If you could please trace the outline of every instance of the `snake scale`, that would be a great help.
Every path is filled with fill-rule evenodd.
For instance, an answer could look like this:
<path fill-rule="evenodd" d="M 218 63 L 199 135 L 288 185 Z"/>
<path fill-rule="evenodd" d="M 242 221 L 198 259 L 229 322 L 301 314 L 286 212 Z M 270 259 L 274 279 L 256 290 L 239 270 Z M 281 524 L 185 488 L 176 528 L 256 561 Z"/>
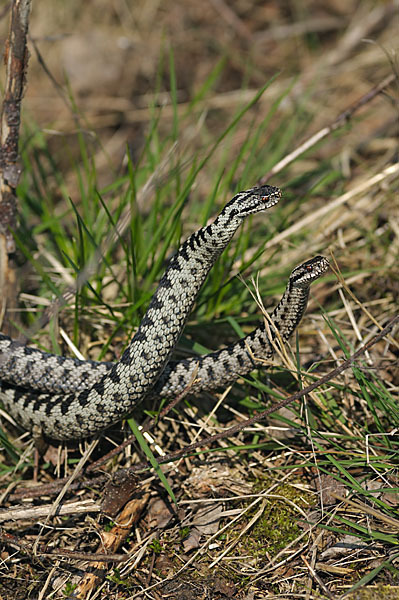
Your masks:
<path fill-rule="evenodd" d="M 190 392 L 196 393 L 221 387 L 256 368 L 254 357 L 271 358 L 274 349 L 263 322 L 247 336 L 236 343 L 205 356 L 174 362 L 169 359 L 200 289 L 209 271 L 240 225 L 247 216 L 267 209 L 276 204 L 281 196 L 280 189 L 270 186 L 260 186 L 238 193 L 224 208 L 212 223 L 192 234 L 181 246 L 169 263 L 139 327 L 118 363 L 85 361 L 49 354 L 22 344 L 0 334 L 0 396 L 6 409 L 23 428 L 33 431 L 39 431 L 47 437 L 60 440 L 81 439 L 100 432 L 126 416 L 144 396 L 173 397 L 185 389 L 196 371 L 196 379 Z M 272 338 L 278 333 L 286 341 L 297 326 L 306 308 L 310 284 L 328 269 L 328 260 L 318 255 L 293 270 L 282 298 L 272 314 Z"/>

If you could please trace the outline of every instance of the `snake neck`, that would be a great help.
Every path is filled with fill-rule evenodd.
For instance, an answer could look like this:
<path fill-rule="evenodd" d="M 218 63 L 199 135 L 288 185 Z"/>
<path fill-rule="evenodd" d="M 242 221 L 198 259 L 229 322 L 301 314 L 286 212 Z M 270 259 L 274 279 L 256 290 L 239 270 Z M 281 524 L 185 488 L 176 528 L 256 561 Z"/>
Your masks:
<path fill-rule="evenodd" d="M 307 306 L 309 294 L 309 286 L 295 286 L 290 280 L 280 301 L 274 310 L 271 316 L 272 322 L 282 338 L 285 342 L 292 335 L 302 318 Z"/>

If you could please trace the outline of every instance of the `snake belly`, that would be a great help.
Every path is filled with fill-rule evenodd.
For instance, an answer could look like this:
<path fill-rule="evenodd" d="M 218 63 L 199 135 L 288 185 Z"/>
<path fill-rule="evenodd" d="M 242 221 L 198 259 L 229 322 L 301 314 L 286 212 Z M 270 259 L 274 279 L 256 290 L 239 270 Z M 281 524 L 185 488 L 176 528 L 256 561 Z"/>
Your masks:
<path fill-rule="evenodd" d="M 3 393 L 2 397 L 5 407 L 21 426 L 30 430 L 39 430 L 47 437 L 60 440 L 81 439 L 100 432 L 127 415 L 133 408 L 153 387 L 160 376 L 179 337 L 199 291 L 213 264 L 229 242 L 240 225 L 247 216 L 262 211 L 275 205 L 281 197 L 281 190 L 271 186 L 260 186 L 238 193 L 224 208 L 212 223 L 192 234 L 182 245 L 170 261 L 136 333 L 119 361 L 111 366 L 92 387 L 79 391 L 79 381 L 76 393 L 32 394 L 28 391 L 41 383 L 41 378 L 55 376 L 51 369 L 51 356 L 29 347 L 17 347 L 13 341 L 9 345 L 6 338 L 2 338 L 0 361 L 0 378 L 7 377 L 12 371 L 17 391 L 10 395 Z M 84 384 L 84 376 L 80 380 Z"/>

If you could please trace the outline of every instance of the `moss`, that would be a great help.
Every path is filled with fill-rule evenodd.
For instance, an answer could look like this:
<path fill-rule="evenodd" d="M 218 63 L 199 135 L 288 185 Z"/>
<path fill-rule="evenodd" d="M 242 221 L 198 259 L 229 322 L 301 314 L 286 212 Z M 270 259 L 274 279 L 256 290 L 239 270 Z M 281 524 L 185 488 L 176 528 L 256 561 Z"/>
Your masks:
<path fill-rule="evenodd" d="M 267 498 L 267 503 L 261 516 L 255 524 L 251 531 L 245 537 L 244 543 L 248 552 L 257 557 L 267 556 L 272 557 L 296 538 L 302 532 L 297 523 L 299 515 L 298 511 L 291 503 L 285 502 L 285 499 L 290 501 L 302 508 L 308 508 L 313 502 L 313 496 L 295 488 L 292 485 L 284 484 L 277 487 L 270 498 Z M 269 478 L 264 480 L 255 482 L 254 488 L 258 491 L 263 491 L 269 487 L 272 482 Z M 250 519 L 259 509 L 259 505 L 248 515 Z"/>
<path fill-rule="evenodd" d="M 380 584 L 376 586 L 371 586 L 365 587 L 350 594 L 346 596 L 347 600 L 374 600 L 377 598 L 380 600 L 399 600 L 399 587 L 387 585 Z"/>
<path fill-rule="evenodd" d="M 264 515 L 255 526 L 253 530 L 253 536 L 257 542 L 266 550 L 270 556 L 274 556 L 280 550 L 286 546 L 299 535 L 300 531 L 294 520 L 294 511 L 286 507 L 281 508 L 275 504 L 266 508 Z"/>

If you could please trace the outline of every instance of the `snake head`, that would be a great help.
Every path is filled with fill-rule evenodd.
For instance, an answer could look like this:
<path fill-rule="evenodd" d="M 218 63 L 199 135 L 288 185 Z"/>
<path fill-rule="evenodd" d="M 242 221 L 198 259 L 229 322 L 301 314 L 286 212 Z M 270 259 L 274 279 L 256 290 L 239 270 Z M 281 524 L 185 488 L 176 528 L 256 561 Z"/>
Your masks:
<path fill-rule="evenodd" d="M 292 286 L 299 287 L 309 287 L 311 283 L 323 275 L 329 269 L 329 263 L 328 259 L 319 255 L 294 268 L 290 276 L 289 280 Z"/>
<path fill-rule="evenodd" d="M 281 189 L 276 187 L 267 185 L 263 185 L 253 189 L 252 193 L 258 196 L 260 202 L 264 203 L 264 209 L 269 208 L 273 206 L 278 203 L 282 195 Z"/>
<path fill-rule="evenodd" d="M 277 204 L 282 194 L 281 190 L 279 188 L 267 185 L 262 185 L 264 186 L 255 187 L 238 193 L 225 207 L 230 212 L 231 216 L 236 216 L 240 218 L 245 218 L 247 215 L 259 212 L 267 209 Z"/>

